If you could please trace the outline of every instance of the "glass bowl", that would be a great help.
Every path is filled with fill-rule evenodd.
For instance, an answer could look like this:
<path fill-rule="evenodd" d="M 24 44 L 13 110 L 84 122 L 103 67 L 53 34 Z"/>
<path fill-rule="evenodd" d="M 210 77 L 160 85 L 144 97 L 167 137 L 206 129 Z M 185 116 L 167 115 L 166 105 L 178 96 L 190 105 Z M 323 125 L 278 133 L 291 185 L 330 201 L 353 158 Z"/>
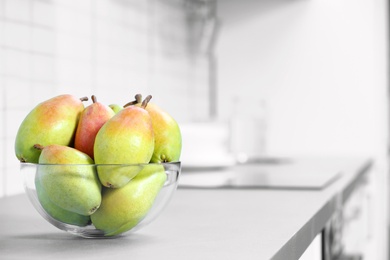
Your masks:
<path fill-rule="evenodd" d="M 177 188 L 181 167 L 181 162 L 172 162 L 170 163 L 128 164 L 115 165 L 79 164 L 43 164 L 21 163 L 20 168 L 24 178 L 24 187 L 29 199 L 37 211 L 50 223 L 60 229 L 79 236 L 87 238 L 116 237 L 131 233 L 147 225 L 156 219 L 169 202 Z"/>

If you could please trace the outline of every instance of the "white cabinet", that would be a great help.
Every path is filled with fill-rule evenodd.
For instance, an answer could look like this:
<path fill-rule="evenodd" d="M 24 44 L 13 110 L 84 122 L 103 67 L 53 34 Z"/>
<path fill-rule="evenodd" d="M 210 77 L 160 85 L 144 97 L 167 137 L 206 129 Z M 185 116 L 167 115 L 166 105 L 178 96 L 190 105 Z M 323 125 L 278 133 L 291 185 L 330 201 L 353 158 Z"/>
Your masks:
<path fill-rule="evenodd" d="M 371 217 L 372 211 L 369 209 L 372 207 L 371 202 L 371 196 L 368 184 L 364 182 L 357 186 L 355 190 L 344 204 L 342 212 L 342 219 L 343 223 L 342 228 L 342 239 L 341 243 L 343 248 L 343 255 L 351 257 L 343 259 L 368 259 L 364 257 L 367 253 L 369 244 L 372 239 L 371 232 L 372 228 L 371 221 Z"/>
<path fill-rule="evenodd" d="M 322 260 L 322 232 L 315 237 L 315 238 L 299 259 L 300 260 Z"/>
<path fill-rule="evenodd" d="M 373 214 L 375 206 L 372 202 L 372 193 L 373 185 L 372 181 L 373 173 L 371 169 L 358 178 L 354 184 L 349 186 L 337 199 L 337 208 L 321 233 L 319 233 L 304 253 L 298 260 L 315 260 L 319 259 L 326 260 L 352 260 L 373 259 L 372 246 L 376 242 L 377 238 L 373 232 Z"/>

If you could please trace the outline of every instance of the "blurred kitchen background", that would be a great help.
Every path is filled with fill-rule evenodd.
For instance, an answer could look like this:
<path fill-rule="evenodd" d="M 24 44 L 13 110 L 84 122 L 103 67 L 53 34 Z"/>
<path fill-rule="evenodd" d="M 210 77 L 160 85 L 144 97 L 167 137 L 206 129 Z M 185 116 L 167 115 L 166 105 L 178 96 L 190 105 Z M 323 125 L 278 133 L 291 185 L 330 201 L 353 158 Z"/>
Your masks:
<path fill-rule="evenodd" d="M 38 103 L 59 94 L 67 93 L 82 97 L 95 94 L 100 102 L 126 104 L 136 93 L 153 94 L 153 102 L 160 105 L 177 119 L 183 130 L 183 166 L 222 166 L 245 160 L 249 157 L 268 158 L 307 156 L 368 156 L 375 160 L 376 195 L 380 203 L 387 202 L 389 114 L 388 91 L 389 30 L 388 1 L 382 0 L 174 0 L 81 0 L 0 0 L 0 104 L 1 108 L 0 131 L 1 144 L 0 153 L 0 197 L 23 192 L 19 163 L 14 154 L 14 141 L 19 125 L 28 112 Z"/>
<path fill-rule="evenodd" d="M 67 93 L 82 97 L 95 94 L 100 102 L 126 104 L 136 93 L 153 94 L 153 101 L 169 112 L 180 124 L 183 135 L 182 167 L 224 167 L 253 158 L 290 158 L 302 156 L 364 156 L 374 159 L 372 197 L 376 204 L 376 230 L 381 230 L 388 215 L 389 83 L 389 6 L 386 0 L 134 0 L 0 0 L 0 168 L 0 197 L 23 193 L 23 186 L 18 161 L 14 154 L 14 140 L 21 121 L 36 104 L 56 95 Z M 380 248 L 386 243 L 384 238 L 380 243 Z"/>

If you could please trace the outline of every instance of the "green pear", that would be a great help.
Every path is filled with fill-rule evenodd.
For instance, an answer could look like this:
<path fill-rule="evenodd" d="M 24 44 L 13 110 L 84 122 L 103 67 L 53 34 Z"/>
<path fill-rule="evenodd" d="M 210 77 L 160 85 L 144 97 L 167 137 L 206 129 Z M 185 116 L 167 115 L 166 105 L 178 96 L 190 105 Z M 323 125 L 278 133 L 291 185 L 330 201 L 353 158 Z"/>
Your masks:
<path fill-rule="evenodd" d="M 152 124 L 155 137 L 155 142 L 153 155 L 150 162 L 155 163 L 170 162 L 179 161 L 181 153 L 182 145 L 182 141 L 181 132 L 178 124 L 173 117 L 154 103 L 149 103 L 146 109 L 149 113 L 152 120 Z"/>
<path fill-rule="evenodd" d="M 41 154 L 39 158 L 39 165 L 37 177 L 50 200 L 58 206 L 64 209 L 78 214 L 87 216 L 92 214 L 100 206 L 101 200 L 101 185 L 99 180 L 91 158 L 86 154 L 71 147 L 59 145 L 49 145 L 44 147 L 39 145 L 35 145 L 36 149 L 41 149 Z"/>
<path fill-rule="evenodd" d="M 126 167 L 118 164 L 144 164 L 149 162 L 153 153 L 154 147 L 154 136 L 151 119 L 148 112 L 144 109 L 151 98 L 144 100 L 142 107 L 130 106 L 122 110 L 105 123 L 96 136 L 94 147 L 94 155 L 95 163 L 99 165 L 97 169 L 99 178 L 102 184 L 107 187 L 116 188 L 122 187 L 136 175 L 142 168 L 133 165 Z"/>
<path fill-rule="evenodd" d="M 51 201 L 42 186 L 38 178 L 36 178 L 35 181 L 36 190 L 39 202 L 46 213 L 56 220 L 65 223 L 82 227 L 87 226 L 90 222 L 90 217 L 78 214 L 64 209 L 60 207 Z"/>
<path fill-rule="evenodd" d="M 162 109 L 157 105 L 149 102 L 146 108 L 152 120 L 152 124 L 155 137 L 155 146 L 151 162 L 156 163 L 179 161 L 181 153 L 182 145 L 182 141 L 181 132 L 178 124 L 174 118 L 168 113 Z M 137 98 L 138 94 L 136 96 L 136 100 L 128 103 L 123 106 L 128 107 L 132 105 L 141 106 L 141 104 Z"/>
<path fill-rule="evenodd" d="M 93 153 L 95 138 L 101 127 L 112 117 L 115 115 L 114 111 L 106 105 L 102 103 L 98 102 L 96 96 L 92 95 L 91 100 L 92 98 L 93 103 L 84 109 L 80 117 L 77 128 L 75 136 L 74 147 L 78 150 L 83 152 L 89 155 L 94 160 L 94 151 Z"/>
<path fill-rule="evenodd" d="M 45 146 L 45 145 L 56 144 L 70 146 L 74 140 L 74 136 L 80 115 L 84 108 L 82 101 L 88 100 L 85 98 L 80 99 L 71 95 L 65 95 L 57 96 L 38 104 L 24 119 L 19 127 L 15 141 L 15 153 L 17 158 L 22 162 L 38 163 L 40 151 L 34 148 L 33 145 L 38 143 Z"/>
<path fill-rule="evenodd" d="M 123 109 L 123 106 L 122 106 L 118 104 L 110 104 L 109 106 L 113 111 L 115 114 L 119 112 L 119 111 Z"/>
<path fill-rule="evenodd" d="M 142 95 L 140 94 L 138 94 L 135 96 L 135 100 L 128 103 L 124 106 L 122 106 L 118 104 L 110 104 L 109 107 L 116 113 L 117 113 L 122 110 L 125 106 L 133 105 L 134 104 L 141 103 L 142 101 Z"/>
<path fill-rule="evenodd" d="M 158 194 L 167 179 L 163 165 L 159 164 L 150 164 L 145 166 L 141 172 L 128 183 L 124 186 L 120 188 L 114 189 L 103 188 L 102 197 L 102 203 L 100 207 L 95 213 L 91 215 L 91 221 L 96 228 L 104 231 L 105 236 L 114 236 L 130 230 L 134 227 L 144 218 L 151 208 Z"/>

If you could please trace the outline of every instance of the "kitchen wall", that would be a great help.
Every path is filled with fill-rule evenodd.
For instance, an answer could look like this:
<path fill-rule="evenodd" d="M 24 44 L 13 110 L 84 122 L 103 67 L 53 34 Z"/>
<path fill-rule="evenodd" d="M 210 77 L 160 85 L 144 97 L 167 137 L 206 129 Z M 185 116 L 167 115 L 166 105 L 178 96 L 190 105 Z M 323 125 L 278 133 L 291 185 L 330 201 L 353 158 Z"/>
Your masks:
<path fill-rule="evenodd" d="M 267 116 L 267 151 L 271 154 L 357 154 L 383 153 L 387 143 L 387 94 L 388 26 L 386 1 L 380 0 L 371 1 L 337 0 L 331 1 L 313 0 L 239 1 L 226 0 L 219 1 L 218 12 L 222 24 L 216 48 L 218 60 L 218 113 L 223 120 L 229 119 L 231 111 L 231 102 L 236 95 L 253 102 L 253 96 L 265 103 Z"/>
<path fill-rule="evenodd" d="M 184 122 L 209 118 L 209 101 L 206 97 L 209 90 L 208 79 L 209 68 L 207 55 L 200 53 L 195 44 L 189 45 L 189 39 L 201 35 L 204 16 L 197 5 L 178 0 L 149 0 L 145 1 L 129 0 L 82 0 L 0 0 L 0 137 L 1 141 L 0 156 L 0 197 L 22 192 L 23 188 L 18 162 L 14 154 L 14 141 L 18 127 L 25 116 L 36 104 L 58 94 L 69 93 L 78 96 L 87 96 L 96 95 L 98 100 L 107 104 L 113 103 L 126 104 L 137 93 L 152 94 L 154 102 L 161 105 L 179 121 Z M 188 30 L 189 23 L 201 25 Z"/>
<path fill-rule="evenodd" d="M 388 188 L 389 184 L 388 151 L 389 122 L 388 103 L 388 82 L 389 34 L 388 1 L 382 0 L 262 0 L 258 1 L 246 0 L 241 1 L 225 0 L 218 2 L 218 15 L 221 21 L 221 28 L 216 47 L 216 56 L 218 60 L 218 114 L 221 121 L 230 121 L 233 101 L 238 97 L 249 102 L 261 102 L 265 105 L 266 131 L 265 155 L 274 156 L 369 156 L 375 161 L 371 182 L 370 199 L 372 203 L 370 229 L 370 237 L 376 241 L 370 244 L 371 254 L 367 259 L 387 259 L 388 238 L 385 229 L 388 225 Z M 264 109 L 260 109 L 253 113 L 264 114 Z"/>

